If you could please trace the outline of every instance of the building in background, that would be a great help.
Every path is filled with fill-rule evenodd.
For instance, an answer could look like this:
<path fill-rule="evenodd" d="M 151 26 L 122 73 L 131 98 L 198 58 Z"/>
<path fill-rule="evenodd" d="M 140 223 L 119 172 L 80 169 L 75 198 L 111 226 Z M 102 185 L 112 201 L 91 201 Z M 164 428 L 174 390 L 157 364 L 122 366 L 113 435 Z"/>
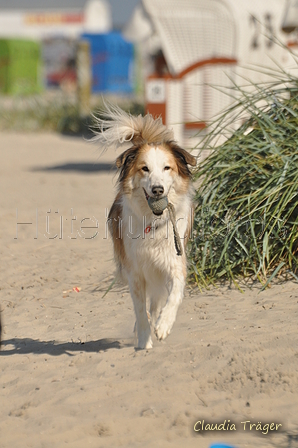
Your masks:
<path fill-rule="evenodd" d="M 7 7 L 3 8 L 0 3 L 0 37 L 9 38 L 14 38 L 18 37 L 35 39 L 40 41 L 44 39 L 57 38 L 78 39 L 83 32 L 102 33 L 108 33 L 112 28 L 112 22 L 110 6 L 107 0 L 72 1 L 61 0 L 60 2 L 50 1 L 46 3 L 39 1 L 31 2 L 32 7 L 30 7 L 30 1 L 26 2 L 6 2 Z"/>
<path fill-rule="evenodd" d="M 52 1 L 46 4 L 36 1 L 27 2 L 25 8 L 22 2 L 12 1 L 4 8 L 0 10 L 0 38 L 11 39 L 32 39 L 41 44 L 41 54 L 44 84 L 48 87 L 56 87 L 61 86 L 65 89 L 72 90 L 76 89 L 76 45 L 82 33 L 109 33 L 112 28 L 111 12 L 109 3 L 105 0 L 73 1 L 62 0 L 58 3 Z"/>
<path fill-rule="evenodd" d="M 150 55 L 152 63 L 147 63 L 147 68 L 152 73 L 147 72 L 146 91 L 147 110 L 154 115 L 161 115 L 165 123 L 174 129 L 176 138 L 182 145 L 193 147 L 200 139 L 191 141 L 189 137 L 197 135 L 200 129 L 203 134 L 206 126 L 216 115 L 227 108 L 233 100 L 228 89 L 234 85 L 243 85 L 249 79 L 256 85 L 269 79 L 264 69 L 278 70 L 278 66 L 289 67 L 293 60 L 289 51 L 284 48 L 292 37 L 282 33 L 282 24 L 287 0 L 203 0 L 142 0 L 142 4 L 137 7 L 131 20 L 127 25 L 124 33 L 126 37 L 137 43 L 142 47 L 145 61 Z"/>
<path fill-rule="evenodd" d="M 105 79 L 109 76 L 113 78 L 113 82 L 105 83 L 105 89 L 126 93 L 133 91 L 133 47 L 131 43 L 126 43 L 118 32 L 117 39 L 113 32 L 115 27 L 120 28 L 128 18 L 133 8 L 139 0 L 84 0 L 50 0 L 46 2 L 39 0 L 10 0 L 10 2 L 0 0 L 0 39 L 31 39 L 41 44 L 41 55 L 43 70 L 44 87 L 61 87 L 65 90 L 72 91 L 76 90 L 77 76 L 76 60 L 77 56 L 77 45 L 82 36 L 106 36 L 101 39 L 106 43 L 105 58 L 105 63 L 98 64 L 98 55 L 91 57 L 92 73 L 97 75 L 94 79 L 93 91 L 99 91 L 98 78 Z M 116 53 L 119 58 L 118 73 L 115 61 Z M 124 64 L 124 58 L 130 52 L 130 60 Z M 120 46 L 124 51 L 125 55 L 121 55 Z M 124 82 L 124 73 L 126 69 L 126 79 Z M 118 78 L 118 89 L 115 83 Z"/>

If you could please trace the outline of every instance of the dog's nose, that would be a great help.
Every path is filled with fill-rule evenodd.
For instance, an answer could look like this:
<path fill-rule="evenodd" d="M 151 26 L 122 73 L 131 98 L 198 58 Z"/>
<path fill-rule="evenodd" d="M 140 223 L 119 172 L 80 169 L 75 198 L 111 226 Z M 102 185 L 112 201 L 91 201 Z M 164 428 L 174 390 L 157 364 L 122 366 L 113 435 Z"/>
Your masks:
<path fill-rule="evenodd" d="M 160 185 L 157 185 L 152 187 L 152 193 L 156 196 L 160 196 L 162 195 L 164 191 L 164 187 Z"/>

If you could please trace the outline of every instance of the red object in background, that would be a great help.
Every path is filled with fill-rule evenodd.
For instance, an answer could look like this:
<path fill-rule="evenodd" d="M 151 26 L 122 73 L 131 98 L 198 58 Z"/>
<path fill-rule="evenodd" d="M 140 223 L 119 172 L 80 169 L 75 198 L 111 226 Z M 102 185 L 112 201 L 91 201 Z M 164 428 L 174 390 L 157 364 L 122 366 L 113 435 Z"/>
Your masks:
<path fill-rule="evenodd" d="M 207 65 L 236 64 L 238 60 L 229 58 L 215 58 L 199 61 L 183 70 L 178 75 L 171 75 L 166 68 L 165 64 L 159 55 L 155 62 L 155 66 L 156 72 L 147 78 L 146 93 L 146 112 L 151 114 L 154 117 L 162 117 L 163 124 L 167 124 L 167 81 L 172 80 L 182 80 L 186 75 L 194 70 L 199 69 Z M 185 129 L 204 129 L 207 124 L 203 121 L 193 122 L 185 123 Z"/>
<path fill-rule="evenodd" d="M 52 73 L 48 75 L 47 80 L 49 86 L 58 87 L 62 84 L 66 82 L 72 83 L 76 83 L 77 81 L 76 69 L 66 69 L 65 71 L 61 71 Z"/>

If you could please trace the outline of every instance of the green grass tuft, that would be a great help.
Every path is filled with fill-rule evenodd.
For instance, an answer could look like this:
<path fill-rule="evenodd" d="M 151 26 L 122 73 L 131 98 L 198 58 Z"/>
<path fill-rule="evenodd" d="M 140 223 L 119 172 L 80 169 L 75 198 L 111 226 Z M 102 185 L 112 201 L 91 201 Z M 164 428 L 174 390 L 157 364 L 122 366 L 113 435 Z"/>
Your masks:
<path fill-rule="evenodd" d="M 203 142 L 203 150 L 210 150 L 210 155 L 199 166 L 194 174 L 194 178 L 199 184 L 196 193 L 196 207 L 194 215 L 194 232 L 189 248 L 190 278 L 202 287 L 227 278 L 238 286 L 237 277 L 243 277 L 260 280 L 264 288 L 278 275 L 289 272 L 292 276 L 296 277 L 298 262 L 298 80 L 282 71 L 274 74 L 272 82 L 249 89 L 235 87 L 230 96 L 240 98 L 210 126 L 210 132 Z M 217 140 L 235 120 L 243 124 L 228 137 L 224 143 L 216 147 Z"/>

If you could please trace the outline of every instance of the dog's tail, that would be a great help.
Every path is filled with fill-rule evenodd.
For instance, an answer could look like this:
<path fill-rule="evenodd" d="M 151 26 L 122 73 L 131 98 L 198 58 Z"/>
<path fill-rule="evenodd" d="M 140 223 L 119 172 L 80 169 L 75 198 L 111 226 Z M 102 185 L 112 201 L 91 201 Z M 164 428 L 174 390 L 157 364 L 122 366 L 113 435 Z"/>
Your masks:
<path fill-rule="evenodd" d="M 174 134 L 172 130 L 167 128 L 162 122 L 161 118 L 154 119 L 151 114 L 134 116 L 124 111 L 117 106 L 108 104 L 105 111 L 100 114 L 105 118 L 101 118 L 94 116 L 95 124 L 95 136 L 93 140 L 99 142 L 103 151 L 107 150 L 110 146 L 116 148 L 126 146 L 126 147 L 138 145 L 145 143 L 160 143 L 174 140 Z"/>

